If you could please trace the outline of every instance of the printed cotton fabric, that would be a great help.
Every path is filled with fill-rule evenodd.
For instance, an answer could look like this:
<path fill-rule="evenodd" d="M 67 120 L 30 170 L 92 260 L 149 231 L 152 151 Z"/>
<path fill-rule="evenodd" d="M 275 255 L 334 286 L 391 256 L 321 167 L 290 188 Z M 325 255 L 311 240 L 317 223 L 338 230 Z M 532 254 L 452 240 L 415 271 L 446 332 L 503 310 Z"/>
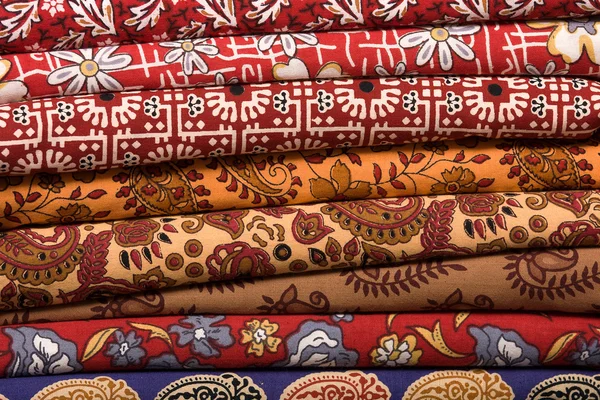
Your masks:
<path fill-rule="evenodd" d="M 170 371 L 112 372 L 101 374 L 75 374 L 71 376 L 46 376 L 33 378 L 3 379 L 0 399 L 17 400 L 26 398 L 33 400 L 55 400 L 67 398 L 75 392 L 86 392 L 99 398 L 114 399 L 142 400 L 146 399 L 165 400 L 184 394 L 195 394 L 198 399 L 204 394 L 210 394 L 225 399 L 263 400 L 272 399 L 280 400 L 323 399 L 327 398 L 340 399 L 347 397 L 353 400 L 427 400 L 433 390 L 441 399 L 462 398 L 509 400 L 543 400 L 550 393 L 563 398 L 574 394 L 585 394 L 592 398 L 600 395 L 600 384 L 591 371 L 576 369 L 566 370 L 528 369 L 525 375 L 522 369 L 462 370 L 392 369 L 342 370 L 323 371 L 319 370 L 254 370 L 230 372 L 197 371 L 179 372 Z"/>
<path fill-rule="evenodd" d="M 600 4 L 595 0 L 573 1 L 566 0 L 524 1 L 504 0 L 495 2 L 464 0 L 441 2 L 430 0 L 384 0 L 374 1 L 320 0 L 307 4 L 301 1 L 278 0 L 272 1 L 250 0 L 221 1 L 199 0 L 194 2 L 180 1 L 146 0 L 142 2 L 130 0 L 105 0 L 99 3 L 84 0 L 56 1 L 44 0 L 25 3 L 14 0 L 8 0 L 0 4 L 0 48 L 6 52 L 30 52 L 88 47 L 98 47 L 127 42 L 139 43 L 211 36 L 236 35 L 259 32 L 286 32 L 295 33 L 334 30 L 346 30 L 384 28 L 435 22 L 466 23 L 481 20 L 511 20 L 593 15 L 600 13 Z"/>
<path fill-rule="evenodd" d="M 331 32 L 295 34 L 279 33 L 262 36 L 223 37 L 208 39 L 191 38 L 177 41 L 38 53 L 7 54 L 0 61 L 0 104 L 35 98 L 91 93 L 190 87 L 201 85 L 219 85 L 233 80 L 244 83 L 315 79 L 320 78 L 384 76 L 416 73 L 426 75 L 539 75 L 564 74 L 600 77 L 600 19 L 579 19 L 520 23 L 455 25 L 412 27 L 375 31 Z"/>
<path fill-rule="evenodd" d="M 567 316 L 562 314 L 462 313 L 377 314 L 346 314 L 326 316 L 303 315 L 257 316 L 177 316 L 14 325 L 2 328 L 0 336 L 0 374 L 9 377 L 117 370 L 152 369 L 242 368 L 246 367 L 295 368 L 335 367 L 342 368 L 393 367 L 516 367 L 559 366 L 598 367 L 600 355 L 597 345 L 600 319 L 590 316 Z"/>
<path fill-rule="evenodd" d="M 395 198 L 380 200 L 359 200 L 311 205 L 216 212 L 198 215 L 137 219 L 117 222 L 16 229 L 0 234 L 0 299 L 4 310 L 77 302 L 103 294 L 122 294 L 189 284 L 319 270 L 387 264 L 443 256 L 472 256 L 503 251 L 508 249 L 558 247 L 600 247 L 600 223 L 596 215 L 600 198 L 599 191 L 572 191 L 568 192 L 514 193 L 497 193 Z M 589 272 L 595 280 L 596 268 Z"/>
<path fill-rule="evenodd" d="M 344 147 L 358 147 L 460 139 L 471 136 L 500 139 L 515 138 L 562 138 L 585 139 L 600 127 L 600 114 L 591 107 L 600 97 L 600 83 L 579 78 L 466 78 L 449 77 L 445 78 L 386 78 L 370 80 L 338 80 L 222 86 L 171 91 L 124 92 L 74 96 L 15 103 L 0 108 L 1 146 L 0 173 L 16 175 L 41 172 L 61 172 L 122 167 L 136 160 L 144 164 L 204 157 Z"/>
<path fill-rule="evenodd" d="M 0 313 L 0 324 L 92 319 L 105 318 L 205 313 L 212 314 L 289 314 L 363 312 L 407 312 L 457 310 L 488 310 L 493 311 L 520 310 L 557 311 L 569 313 L 597 313 L 600 302 L 599 285 L 598 248 L 580 248 L 576 249 L 534 249 L 523 251 L 509 251 L 498 254 L 407 262 L 400 265 L 363 266 L 342 270 L 215 282 L 204 284 L 188 284 L 173 288 L 161 288 L 161 275 L 157 273 L 152 284 L 149 276 L 145 283 L 148 290 L 136 294 L 111 296 L 107 292 L 105 298 L 59 306 L 32 308 Z M 30 292 L 26 291 L 19 299 L 25 299 Z M 23 294 L 24 285 L 18 285 Z"/>
<path fill-rule="evenodd" d="M 190 160 L 101 171 L 83 171 L 59 174 L 40 173 L 27 176 L 0 176 L 0 231 L 32 224 L 62 224 L 126 219 L 135 217 L 192 214 L 235 208 L 243 209 L 267 206 L 289 205 L 341 200 L 439 194 L 584 189 L 596 189 L 600 185 L 592 176 L 600 161 L 599 142 L 596 136 L 585 141 L 521 140 L 489 141 L 475 137 L 456 142 L 438 142 L 370 148 L 317 150 L 289 153 L 248 155 Z M 127 164 L 139 163 L 139 158 L 131 157 Z"/>

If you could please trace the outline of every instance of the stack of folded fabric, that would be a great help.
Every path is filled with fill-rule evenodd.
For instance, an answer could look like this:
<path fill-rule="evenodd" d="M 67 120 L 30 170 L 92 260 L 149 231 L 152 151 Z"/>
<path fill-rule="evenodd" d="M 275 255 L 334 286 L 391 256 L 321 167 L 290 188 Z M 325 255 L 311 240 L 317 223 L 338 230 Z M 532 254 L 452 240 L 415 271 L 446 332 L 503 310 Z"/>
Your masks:
<path fill-rule="evenodd" d="M 0 399 L 551 399 L 599 399 L 600 385 L 592 371 L 600 365 L 600 266 L 600 82 L 600 0 L 248 0 L 7 0 L 0 4 L 0 372 Z"/>

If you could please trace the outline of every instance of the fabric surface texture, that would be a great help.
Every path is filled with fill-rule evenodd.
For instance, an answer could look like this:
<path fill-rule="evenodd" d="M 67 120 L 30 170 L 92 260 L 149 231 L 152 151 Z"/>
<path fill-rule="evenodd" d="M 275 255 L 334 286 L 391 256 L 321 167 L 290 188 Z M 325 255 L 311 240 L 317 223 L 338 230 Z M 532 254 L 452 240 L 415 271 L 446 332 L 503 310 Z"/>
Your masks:
<path fill-rule="evenodd" d="M 83 372 L 132 370 L 264 367 L 275 368 L 356 368 L 379 367 L 397 368 L 414 367 L 534 367 L 570 366 L 597 367 L 600 360 L 598 346 L 599 318 L 592 316 L 574 316 L 559 314 L 459 313 L 379 314 L 346 314 L 326 316 L 302 315 L 258 316 L 174 316 L 14 325 L 2 328 L 0 335 L 0 374 L 9 377 Z"/>
<path fill-rule="evenodd" d="M 600 77 L 600 19 L 558 20 L 496 24 L 483 24 L 407 27 L 388 30 L 291 34 L 281 33 L 259 36 L 238 36 L 182 40 L 36 53 L 6 54 L 0 58 L 0 104 L 28 99 L 89 93 L 178 88 L 205 85 L 219 85 L 233 80 L 243 83 L 254 83 L 325 78 L 382 76 L 411 74 L 436 75 L 560 75 L 564 74 Z"/>
<path fill-rule="evenodd" d="M 101 374 L 74 374 L 70 376 L 43 376 L 34 378 L 4 379 L 0 395 L 9 400 L 29 399 L 34 400 L 59 400 L 77 393 L 92 393 L 100 398 L 136 400 L 152 399 L 161 400 L 184 394 L 194 394 L 197 398 L 203 395 L 219 395 L 226 399 L 264 400 L 268 399 L 289 400 L 313 399 L 350 397 L 354 400 L 427 400 L 433 391 L 441 396 L 463 398 L 470 396 L 475 399 L 520 400 L 546 400 L 548 395 L 565 396 L 575 394 L 587 395 L 592 397 L 600 395 L 600 383 L 592 371 L 530 368 L 525 375 L 522 369 L 461 370 L 453 369 L 428 370 L 422 369 L 389 370 L 381 369 L 351 370 L 278 370 L 254 370 L 230 372 L 226 371 L 196 371 L 178 372 L 174 371 L 112 372 Z"/>
<path fill-rule="evenodd" d="M 127 219 L 137 217 L 194 214 L 234 208 L 243 209 L 267 206 L 282 206 L 344 200 L 438 194 L 479 193 L 584 189 L 597 189 L 600 184 L 593 176 L 600 161 L 598 136 L 582 141 L 522 140 L 488 140 L 470 137 L 465 140 L 367 148 L 316 150 L 275 154 L 259 154 L 209 158 L 148 165 L 135 165 L 140 161 L 132 157 L 129 162 L 131 167 L 101 171 L 81 171 L 59 174 L 40 173 L 32 175 L 0 177 L 0 231 L 31 224 L 51 225 Z"/>
<path fill-rule="evenodd" d="M 518 138 L 550 138 L 585 139 L 600 127 L 600 114 L 593 105 L 600 99 L 600 83 L 579 78 L 524 77 L 516 78 L 447 77 L 443 78 L 388 78 L 368 80 L 337 80 L 222 86 L 176 90 L 107 93 L 61 97 L 16 103 L 0 108 L 0 144 L 3 148 L 0 158 L 0 174 L 27 175 L 43 171 L 51 173 L 123 167 L 136 161 L 142 164 L 217 156 L 333 148 L 345 148 L 460 139 L 471 136 L 497 139 Z"/>
<path fill-rule="evenodd" d="M 367 265 L 379 265 L 444 256 L 473 256 L 520 248 L 587 247 L 600 246 L 600 222 L 596 214 L 600 203 L 600 191 L 557 191 L 534 193 L 475 193 L 459 195 L 423 196 L 370 200 L 358 200 L 310 205 L 223 211 L 197 215 L 134 219 L 122 221 L 16 229 L 0 234 L 0 303 L 5 310 L 76 302 L 104 294 L 123 294 L 195 283 L 218 281 L 329 269 L 352 268 Z"/>
<path fill-rule="evenodd" d="M 171 0 L 105 0 L 97 3 L 84 0 L 56 1 L 47 0 L 24 3 L 17 0 L 9 0 L 0 3 L 0 49 L 9 52 L 36 52 L 48 50 L 60 50 L 84 47 L 99 47 L 128 42 L 138 43 L 262 32 L 288 32 L 300 35 L 316 31 L 386 28 L 435 22 L 467 23 L 480 20 L 515 20 L 594 15 L 600 13 L 600 4 L 595 0 L 572 1 L 566 0 L 554 0 L 518 2 L 511 0 L 488 2 L 465 0 L 438 2 L 431 0 L 381 0 L 375 1 L 319 0 L 307 4 L 301 1 L 280 0 L 274 1 L 253 0 L 249 1 L 239 0 L 221 1 L 199 0 L 195 2 Z"/>

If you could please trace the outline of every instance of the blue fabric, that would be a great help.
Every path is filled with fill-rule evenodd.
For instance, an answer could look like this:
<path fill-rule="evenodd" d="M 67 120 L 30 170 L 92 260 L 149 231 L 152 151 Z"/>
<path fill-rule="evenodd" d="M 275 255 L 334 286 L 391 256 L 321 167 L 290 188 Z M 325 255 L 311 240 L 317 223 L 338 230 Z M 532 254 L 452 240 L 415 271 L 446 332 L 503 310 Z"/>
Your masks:
<path fill-rule="evenodd" d="M 110 377 L 114 380 L 124 380 L 130 388 L 136 391 L 141 399 L 154 399 L 161 390 L 182 378 L 198 375 L 220 375 L 228 373 L 221 371 L 198 371 L 174 372 L 143 371 L 139 372 L 94 374 L 64 375 L 6 379 L 0 380 L 0 393 L 10 400 L 30 399 L 41 390 L 60 381 L 76 379 L 94 379 L 100 376 Z M 560 375 L 590 379 L 594 375 L 594 371 L 577 370 L 529 369 L 525 370 L 517 369 L 507 369 L 505 370 L 491 370 L 486 372 L 499 374 L 503 382 L 511 388 L 514 394 L 514 399 L 526 399 L 534 387 L 544 381 Z M 279 399 L 288 387 L 298 380 L 314 373 L 325 374 L 329 373 L 321 371 L 273 370 L 263 371 L 248 370 L 232 372 L 241 377 L 249 377 L 254 385 L 261 388 L 268 399 Z M 411 385 L 426 375 L 436 372 L 435 370 L 423 370 L 407 369 L 405 370 L 362 370 L 363 374 L 375 374 L 380 382 L 388 388 L 392 399 L 400 399 Z M 600 393 L 600 384 L 596 384 L 596 388 Z M 470 374 L 477 373 L 473 370 L 466 371 Z M 335 373 L 342 373 L 345 371 L 329 371 Z M 458 371 L 456 368 L 446 371 Z M 561 382 L 565 382 L 564 376 Z"/>

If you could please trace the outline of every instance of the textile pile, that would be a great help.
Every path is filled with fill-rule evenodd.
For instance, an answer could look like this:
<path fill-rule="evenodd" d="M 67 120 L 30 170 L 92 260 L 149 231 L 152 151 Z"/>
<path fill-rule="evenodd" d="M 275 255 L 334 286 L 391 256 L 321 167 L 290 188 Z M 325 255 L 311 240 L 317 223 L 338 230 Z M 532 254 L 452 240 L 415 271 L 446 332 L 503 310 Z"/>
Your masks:
<path fill-rule="evenodd" d="M 600 380 L 593 376 L 600 365 L 600 173 L 600 0 L 312 0 L 5 0 L 0 8 L 0 399 L 434 399 L 600 399 Z"/>

